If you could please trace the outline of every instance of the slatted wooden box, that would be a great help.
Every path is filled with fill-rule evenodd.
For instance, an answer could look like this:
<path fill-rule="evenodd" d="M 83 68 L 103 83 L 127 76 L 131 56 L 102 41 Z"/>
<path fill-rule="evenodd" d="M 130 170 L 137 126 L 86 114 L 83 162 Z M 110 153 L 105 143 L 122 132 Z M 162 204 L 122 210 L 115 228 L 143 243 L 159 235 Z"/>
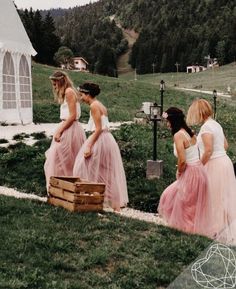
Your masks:
<path fill-rule="evenodd" d="M 105 184 L 101 183 L 92 183 L 81 179 L 77 177 L 51 177 L 50 180 L 48 203 L 53 205 L 62 207 L 72 212 L 80 212 L 99 211 L 103 211 L 103 204 L 104 198 Z"/>

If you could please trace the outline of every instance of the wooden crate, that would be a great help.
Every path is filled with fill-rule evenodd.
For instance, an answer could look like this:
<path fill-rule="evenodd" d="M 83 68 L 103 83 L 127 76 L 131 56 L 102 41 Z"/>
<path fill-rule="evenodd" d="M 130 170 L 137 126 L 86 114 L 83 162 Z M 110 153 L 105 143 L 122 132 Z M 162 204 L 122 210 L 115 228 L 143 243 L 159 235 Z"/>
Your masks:
<path fill-rule="evenodd" d="M 51 177 L 50 180 L 48 203 L 53 205 L 62 207 L 72 212 L 80 212 L 99 211 L 103 211 L 103 204 L 104 198 L 105 184 L 101 183 L 94 183 L 83 180 L 77 177 Z"/>

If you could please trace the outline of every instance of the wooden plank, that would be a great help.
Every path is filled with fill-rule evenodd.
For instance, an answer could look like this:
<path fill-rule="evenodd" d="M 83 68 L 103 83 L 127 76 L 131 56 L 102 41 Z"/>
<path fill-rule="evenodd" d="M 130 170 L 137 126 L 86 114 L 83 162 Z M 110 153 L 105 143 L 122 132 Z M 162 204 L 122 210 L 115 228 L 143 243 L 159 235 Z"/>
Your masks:
<path fill-rule="evenodd" d="M 61 188 L 50 186 L 49 189 L 49 193 L 51 196 L 66 200 L 67 201 L 68 201 L 81 204 L 99 204 L 103 203 L 104 199 L 104 194 L 98 193 L 93 193 L 87 194 L 79 193 L 79 194 L 68 191 Z"/>
<path fill-rule="evenodd" d="M 103 204 L 104 199 L 104 195 L 86 195 L 80 194 L 82 195 L 77 195 L 75 196 L 75 200 L 74 202 L 78 204 Z"/>
<path fill-rule="evenodd" d="M 63 180 L 71 182 L 76 182 L 85 181 L 86 183 L 86 180 L 84 180 L 77 176 L 76 177 L 74 176 L 51 176 L 54 178 Z"/>
<path fill-rule="evenodd" d="M 62 207 L 72 212 L 75 212 L 76 211 L 75 204 L 58 198 L 50 197 L 48 199 L 48 203 L 55 206 Z"/>
<path fill-rule="evenodd" d="M 49 193 L 51 196 L 66 200 L 72 202 L 74 202 L 76 198 L 75 199 L 75 194 L 69 191 L 64 190 L 64 189 L 51 186 L 49 188 Z"/>
<path fill-rule="evenodd" d="M 87 205 L 80 205 L 76 204 L 75 207 L 75 211 L 82 212 L 94 212 L 101 211 L 103 210 L 103 206 L 102 204 L 100 205 L 89 204 Z"/>
<path fill-rule="evenodd" d="M 103 204 L 77 204 L 70 202 L 57 198 L 51 197 L 51 195 L 48 199 L 48 203 L 55 206 L 62 207 L 72 212 L 95 212 L 102 211 L 103 209 Z"/>
<path fill-rule="evenodd" d="M 50 177 L 50 185 L 52 185 L 54 187 L 59 187 L 66 190 L 73 192 L 75 191 L 75 183 L 76 181 L 74 180 L 79 178 L 70 178 L 56 177 L 52 177 L 54 176 Z"/>
<path fill-rule="evenodd" d="M 75 192 L 93 192 L 104 193 L 105 189 L 105 184 L 103 183 L 96 183 L 88 182 L 90 183 L 81 182 L 77 182 L 75 183 L 76 189 L 75 187 Z"/>

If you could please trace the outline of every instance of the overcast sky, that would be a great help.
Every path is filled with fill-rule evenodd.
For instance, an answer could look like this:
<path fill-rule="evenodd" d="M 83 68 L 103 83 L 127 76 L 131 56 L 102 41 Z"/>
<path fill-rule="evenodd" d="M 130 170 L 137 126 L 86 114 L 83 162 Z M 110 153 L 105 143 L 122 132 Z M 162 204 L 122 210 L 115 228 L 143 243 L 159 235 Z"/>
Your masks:
<path fill-rule="evenodd" d="M 99 0 L 14 0 L 14 1 L 17 6 L 17 8 L 29 9 L 31 6 L 33 9 L 34 10 L 41 9 L 60 8 L 66 8 L 78 6 L 81 6 L 88 3 L 92 2 L 92 3 L 97 1 Z"/>

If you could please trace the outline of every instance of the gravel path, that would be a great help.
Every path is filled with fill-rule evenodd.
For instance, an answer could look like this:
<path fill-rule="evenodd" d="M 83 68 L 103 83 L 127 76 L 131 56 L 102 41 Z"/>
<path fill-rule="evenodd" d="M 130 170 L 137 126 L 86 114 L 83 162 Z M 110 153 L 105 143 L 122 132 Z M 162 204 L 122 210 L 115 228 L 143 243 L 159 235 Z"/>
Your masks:
<path fill-rule="evenodd" d="M 166 224 L 163 219 L 162 219 L 156 214 L 143 212 L 138 210 L 135 210 L 131 208 L 123 208 L 119 214 L 126 217 L 140 220 L 148 222 L 155 223 L 159 225 L 166 225 Z M 32 194 L 28 194 L 20 192 L 14 189 L 1 186 L 0 187 L 0 195 L 6 195 L 4 196 L 14 197 L 18 199 L 29 199 L 43 202 L 47 202 L 47 198 L 45 197 L 40 197 L 36 195 Z M 112 210 L 106 210 L 104 211 L 111 212 L 112 212 Z"/>
<path fill-rule="evenodd" d="M 45 197 L 40 197 L 36 195 L 32 194 L 28 194 L 19 192 L 14 189 L 1 186 L 0 187 L 0 195 L 3 195 L 13 197 L 20 199 L 28 199 L 37 200 L 42 202 L 46 202 L 47 200 L 47 198 Z"/>
<path fill-rule="evenodd" d="M 56 123 L 45 123 L 37 124 L 31 123 L 33 124 L 21 125 L 16 125 L 0 126 L 0 139 L 5 139 L 9 141 L 9 143 L 5 144 L 0 144 L 3 146 L 7 146 L 7 145 L 16 143 L 16 141 L 12 139 L 15 135 L 23 133 L 30 135 L 32 133 L 36 133 L 43 132 L 49 137 L 51 137 L 56 129 L 58 124 Z M 129 124 L 133 123 L 132 121 L 128 121 L 126 122 L 110 122 L 110 130 L 114 130 L 118 128 L 123 124 Z M 29 138 L 25 138 L 24 141 L 26 144 L 31 145 L 35 142 L 38 141 L 31 137 Z M 86 131 L 87 125 L 87 124 L 82 124 L 83 127 Z"/>

